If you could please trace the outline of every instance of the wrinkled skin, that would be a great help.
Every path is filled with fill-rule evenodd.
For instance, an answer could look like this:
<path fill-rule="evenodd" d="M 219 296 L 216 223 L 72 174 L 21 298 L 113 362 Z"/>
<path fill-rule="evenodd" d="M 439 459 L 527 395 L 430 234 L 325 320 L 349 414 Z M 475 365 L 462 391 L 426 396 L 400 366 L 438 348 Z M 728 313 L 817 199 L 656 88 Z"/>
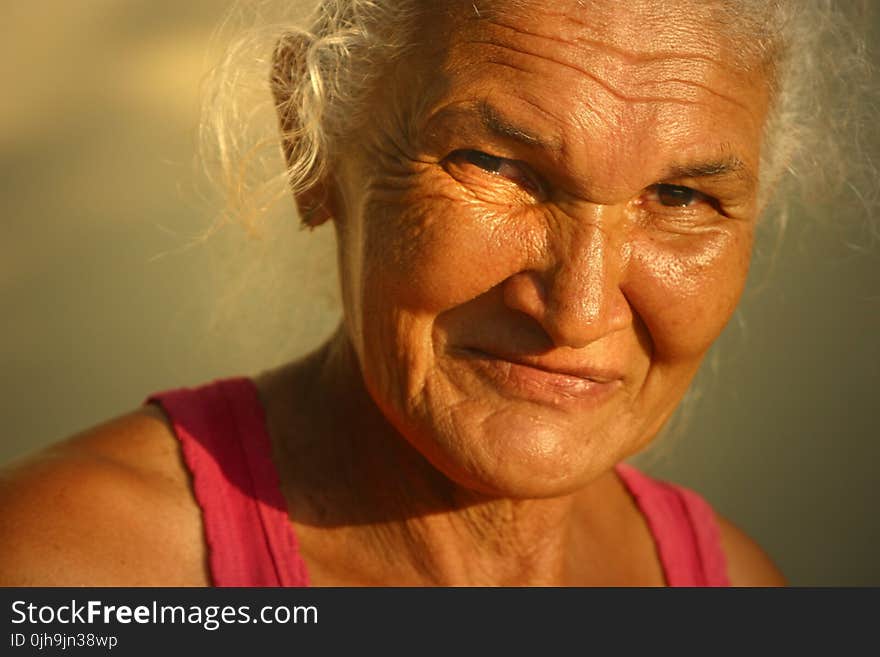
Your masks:
<path fill-rule="evenodd" d="M 679 402 L 706 351 L 732 314 L 747 276 L 756 210 L 756 182 L 767 91 L 761 67 L 738 68 L 725 41 L 692 9 L 663 2 L 663 16 L 653 3 L 578 2 L 494 2 L 477 15 L 472 3 L 455 0 L 420 16 L 421 42 L 380 79 L 366 124 L 353 131 L 321 186 L 297 198 L 301 206 L 333 220 L 338 236 L 345 323 L 328 346 L 299 363 L 259 379 L 283 488 L 314 584 L 663 584 L 651 532 L 612 467 L 648 444 Z M 750 547 L 762 572 L 775 573 L 760 552 Z"/>
<path fill-rule="evenodd" d="M 755 180 L 767 97 L 760 65 L 745 74 L 707 17 L 709 2 L 517 0 L 428 2 L 417 33 L 423 41 L 382 77 L 365 124 L 354 129 L 323 182 L 297 199 L 318 220 L 331 217 L 338 233 L 345 320 L 335 337 L 314 354 L 256 378 L 284 498 L 310 581 L 314 585 L 661 585 L 667 582 L 646 520 L 612 466 L 648 443 L 674 408 L 707 349 L 729 318 L 746 279 L 755 213 Z M 0 479 L 0 585 L 206 586 L 211 583 L 202 515 L 170 421 L 152 405 L 70 439 Z M 731 583 L 740 586 L 785 583 L 758 546 L 721 517 L 719 528 Z"/>
<path fill-rule="evenodd" d="M 767 101 L 762 75 L 740 72 L 718 35 L 687 7 L 668 6 L 664 17 L 654 15 L 656 3 L 592 3 L 589 11 L 566 3 L 531 3 L 526 10 L 497 9 L 479 16 L 463 7 L 424 18 L 425 47 L 416 49 L 396 71 L 395 95 L 380 94 L 374 123 L 363 132 L 358 157 L 343 161 L 338 176 L 342 209 L 337 215 L 347 334 L 353 344 L 371 397 L 403 436 L 454 482 L 488 494 L 527 498 L 560 495 L 577 490 L 647 444 L 674 410 L 707 350 L 731 316 L 747 275 L 754 226 L 757 165 Z"/>

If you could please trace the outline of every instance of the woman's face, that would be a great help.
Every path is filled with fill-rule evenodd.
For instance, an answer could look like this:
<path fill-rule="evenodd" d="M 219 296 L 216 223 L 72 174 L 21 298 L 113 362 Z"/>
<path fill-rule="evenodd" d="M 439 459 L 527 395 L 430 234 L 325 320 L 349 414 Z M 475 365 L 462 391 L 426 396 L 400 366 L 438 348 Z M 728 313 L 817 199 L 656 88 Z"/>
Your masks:
<path fill-rule="evenodd" d="M 573 1 L 510 7 L 498 1 L 488 13 L 467 2 L 443 4 L 452 12 L 423 17 L 419 30 L 422 42 L 384 81 L 369 125 L 335 171 L 342 208 L 336 217 L 347 328 L 371 396 L 396 429 L 442 472 L 459 484 L 485 493 L 519 497 L 542 497 L 572 492 L 646 445 L 674 410 L 706 351 L 731 316 L 747 276 L 756 210 L 756 176 L 767 97 L 761 73 L 744 73 L 706 19 L 684 4 L 593 2 L 588 9 Z"/>

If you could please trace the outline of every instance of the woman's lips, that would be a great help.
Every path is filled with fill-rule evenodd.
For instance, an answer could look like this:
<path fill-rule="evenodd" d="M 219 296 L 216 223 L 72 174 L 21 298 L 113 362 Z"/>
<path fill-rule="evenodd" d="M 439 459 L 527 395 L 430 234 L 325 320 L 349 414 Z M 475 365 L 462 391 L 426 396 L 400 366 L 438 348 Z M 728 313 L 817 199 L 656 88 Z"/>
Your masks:
<path fill-rule="evenodd" d="M 554 405 L 574 403 L 597 403 L 605 399 L 623 383 L 623 375 L 604 368 L 581 365 L 557 363 L 546 358 L 486 352 L 478 349 L 466 348 L 457 351 L 480 375 L 500 391 L 509 395 Z"/>

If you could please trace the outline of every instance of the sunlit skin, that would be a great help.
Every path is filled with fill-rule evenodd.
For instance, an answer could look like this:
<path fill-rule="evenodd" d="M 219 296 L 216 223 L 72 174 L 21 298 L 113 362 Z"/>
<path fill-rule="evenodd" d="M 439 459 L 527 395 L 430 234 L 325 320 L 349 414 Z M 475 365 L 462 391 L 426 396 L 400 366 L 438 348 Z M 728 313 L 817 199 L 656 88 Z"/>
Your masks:
<path fill-rule="evenodd" d="M 599 540 L 571 530 L 612 509 L 622 492 L 611 468 L 649 443 L 675 408 L 707 350 L 727 322 L 739 298 L 747 272 L 754 228 L 757 167 L 767 99 L 763 77 L 738 70 L 719 36 L 685 6 L 658 17 L 653 3 L 593 3 L 589 12 L 573 3 L 533 3 L 519 13 L 502 3 L 477 17 L 473 9 L 424 16 L 425 46 L 394 71 L 394 82 L 376 94 L 372 121 L 349 144 L 324 194 L 336 200 L 325 208 L 338 230 L 345 326 L 316 368 L 327 387 L 309 389 L 308 399 L 324 399 L 334 418 L 277 420 L 326 437 L 326 446 L 370 468 L 354 467 L 351 483 L 372 519 L 383 516 L 376 506 L 388 505 L 409 527 L 398 534 L 383 524 L 384 541 L 402 545 L 400 555 L 427 550 L 420 558 L 438 582 L 530 578 L 547 583 L 591 577 L 570 563 L 569 555 L 595 548 Z M 291 484 L 292 508 L 308 508 L 310 494 Z M 487 547 L 474 524 L 490 525 L 495 547 Z"/>
<path fill-rule="evenodd" d="M 612 468 L 649 444 L 678 404 L 705 354 L 732 314 L 747 275 L 756 217 L 758 164 L 768 97 L 765 70 L 756 62 L 738 62 L 738 48 L 714 29 L 707 2 L 469 2 L 428 3 L 416 33 L 420 43 L 380 78 L 364 122 L 347 138 L 320 185 L 296 199 L 316 223 L 331 221 L 337 233 L 345 320 L 327 345 L 308 357 L 257 378 L 283 489 L 313 585 L 663 585 L 663 574 L 647 524 Z M 180 492 L 190 487 L 168 426 L 153 409 L 79 440 L 77 450 L 116 458 L 137 475 L 137 492 L 145 499 L 139 541 L 106 542 L 126 558 L 57 569 L 52 583 L 78 583 L 69 572 L 88 572 L 91 583 L 205 584 L 207 579 L 198 508 Z M 721 530 L 733 584 L 780 583 L 779 574 L 750 540 L 722 520 Z M 5 559 L 33 559 L 35 573 L 55 554 L 22 549 Z M 118 452 L 123 431 L 140 437 L 141 452 Z M 75 513 L 69 510 L 54 523 L 80 535 Z M 144 481 L 160 482 L 165 495 L 146 494 Z M 32 522 L 24 511 L 8 523 Z M 103 483 L 88 499 L 102 499 Z"/>

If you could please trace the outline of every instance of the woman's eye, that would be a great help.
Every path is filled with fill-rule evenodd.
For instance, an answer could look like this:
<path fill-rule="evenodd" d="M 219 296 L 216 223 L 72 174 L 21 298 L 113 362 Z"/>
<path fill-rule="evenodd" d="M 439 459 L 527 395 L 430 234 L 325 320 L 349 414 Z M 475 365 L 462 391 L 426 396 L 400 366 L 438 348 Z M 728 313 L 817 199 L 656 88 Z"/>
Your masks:
<path fill-rule="evenodd" d="M 500 173 L 506 161 L 502 158 L 496 157 L 480 151 L 462 151 L 462 158 L 471 164 L 492 173 Z"/>
<path fill-rule="evenodd" d="M 481 151 L 473 150 L 460 150 L 454 152 L 447 157 L 448 162 L 455 165 L 461 165 L 466 164 L 474 166 L 488 173 L 502 177 L 515 183 L 528 192 L 536 196 L 541 194 L 542 187 L 537 178 L 528 170 L 526 165 L 517 161 L 492 155 Z"/>
<path fill-rule="evenodd" d="M 689 207 L 697 202 L 707 200 L 706 196 L 691 188 L 683 186 L 668 184 L 659 184 L 654 186 L 653 191 L 657 201 L 664 206 L 669 207 Z"/>
<path fill-rule="evenodd" d="M 679 227 L 688 226 L 692 227 L 706 225 L 725 215 L 718 200 L 702 192 L 687 186 L 663 183 L 650 186 L 638 200 L 638 204 L 647 215 L 665 223 L 664 225 L 673 225 Z"/>

